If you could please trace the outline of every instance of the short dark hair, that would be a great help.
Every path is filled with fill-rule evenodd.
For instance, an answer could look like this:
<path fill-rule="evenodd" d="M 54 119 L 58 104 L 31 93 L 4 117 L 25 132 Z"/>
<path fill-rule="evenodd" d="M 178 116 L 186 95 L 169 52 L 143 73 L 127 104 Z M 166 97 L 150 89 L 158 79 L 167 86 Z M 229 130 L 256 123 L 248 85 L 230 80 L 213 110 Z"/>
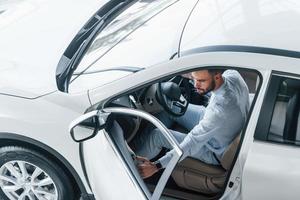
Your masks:
<path fill-rule="evenodd" d="M 208 73 L 212 74 L 213 75 L 218 74 L 216 73 L 221 73 L 221 74 L 226 70 L 224 69 L 208 69 Z"/>

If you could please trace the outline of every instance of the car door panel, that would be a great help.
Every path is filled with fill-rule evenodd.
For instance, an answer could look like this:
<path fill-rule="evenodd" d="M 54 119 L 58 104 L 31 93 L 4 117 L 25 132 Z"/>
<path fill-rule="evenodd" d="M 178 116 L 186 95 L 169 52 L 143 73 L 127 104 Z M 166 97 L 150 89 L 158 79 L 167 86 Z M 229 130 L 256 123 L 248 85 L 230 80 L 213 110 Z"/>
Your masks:
<path fill-rule="evenodd" d="M 138 200 L 147 199 L 145 194 L 140 188 L 132 176 L 130 171 L 126 165 L 123 161 L 119 153 L 113 144 L 108 133 L 103 130 L 101 130 L 93 139 L 86 141 L 83 145 L 84 164 L 86 169 L 87 174 L 90 185 L 96 199 L 134 199 Z"/>
<path fill-rule="evenodd" d="M 290 147 L 285 145 L 281 145 L 257 141 L 254 142 L 248 155 L 243 174 L 243 199 L 247 200 L 258 199 L 264 200 L 267 199 L 277 200 L 286 199 L 299 199 L 300 174 L 299 170 L 300 162 L 300 156 L 299 158 L 300 149 L 296 147 Z"/>
<path fill-rule="evenodd" d="M 105 129 L 101 129 L 95 137 L 83 143 L 82 153 L 85 167 L 88 179 L 96 199 L 145 199 L 158 200 L 171 173 L 182 154 L 177 142 L 162 123 L 149 114 L 145 112 L 127 108 L 105 108 L 98 112 L 100 124 L 105 123 Z M 109 118 L 111 113 L 115 114 L 124 114 L 141 117 L 147 120 L 157 127 L 168 140 L 175 151 L 173 151 L 172 158 L 166 167 L 159 180 L 152 194 L 151 194 L 138 172 L 123 135 L 123 130 L 113 118 Z M 88 117 L 95 116 L 95 111 L 93 111 L 84 115 Z M 80 120 L 75 120 L 75 124 L 80 122 Z M 117 188 L 122 188 L 117 191 L 114 190 Z"/>
<path fill-rule="evenodd" d="M 256 114 L 259 116 L 254 136 L 254 141 L 250 148 L 244 168 L 243 175 L 243 199 L 297 199 L 299 195 L 298 189 L 300 185 L 299 181 L 300 177 L 299 168 L 300 164 L 299 153 L 300 153 L 299 140 L 295 137 L 299 135 L 299 108 L 295 104 L 299 103 L 296 97 L 298 93 L 300 85 L 299 76 L 295 75 L 277 72 L 273 72 L 267 87 L 260 113 Z"/>

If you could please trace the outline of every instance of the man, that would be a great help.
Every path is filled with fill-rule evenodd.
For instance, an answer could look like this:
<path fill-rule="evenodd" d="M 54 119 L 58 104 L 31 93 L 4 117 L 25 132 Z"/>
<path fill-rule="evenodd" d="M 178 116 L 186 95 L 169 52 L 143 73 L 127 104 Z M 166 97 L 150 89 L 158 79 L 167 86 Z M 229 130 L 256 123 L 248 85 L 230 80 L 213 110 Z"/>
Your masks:
<path fill-rule="evenodd" d="M 176 121 L 188 128 L 191 131 L 187 134 L 171 130 L 170 131 L 178 142 L 183 152 L 182 160 L 188 156 L 195 158 L 207 163 L 218 165 L 221 158 L 225 150 L 235 137 L 241 130 L 245 122 L 249 108 L 249 94 L 248 87 L 239 73 L 233 70 L 227 70 L 224 72 L 221 70 L 199 70 L 191 73 L 194 80 L 194 85 L 198 93 L 203 94 L 210 92 L 212 93 L 209 103 L 207 107 L 190 104 L 184 116 L 177 119 Z M 148 158 L 138 157 L 141 162 L 138 167 L 141 175 L 144 178 L 150 177 L 160 169 L 165 167 L 173 155 L 169 152 L 165 155 L 155 162 L 151 162 L 147 159 L 152 159 L 161 151 L 162 147 L 170 148 L 170 145 L 157 128 L 144 136 L 143 141 L 139 141 L 140 144 L 136 150 L 137 155 L 144 156 Z"/>

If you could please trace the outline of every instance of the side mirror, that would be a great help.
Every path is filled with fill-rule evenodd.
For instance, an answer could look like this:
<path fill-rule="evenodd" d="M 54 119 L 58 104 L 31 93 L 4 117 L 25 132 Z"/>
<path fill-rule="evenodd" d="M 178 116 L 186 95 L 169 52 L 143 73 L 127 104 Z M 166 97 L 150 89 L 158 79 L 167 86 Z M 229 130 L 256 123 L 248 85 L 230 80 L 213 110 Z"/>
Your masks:
<path fill-rule="evenodd" d="M 71 123 L 69 127 L 69 132 L 72 138 L 75 142 L 82 142 L 94 137 L 97 134 L 99 130 L 103 129 L 105 126 L 106 118 L 104 121 L 103 117 L 99 118 L 98 113 L 100 111 L 93 111 L 83 115 L 76 119 L 72 122 Z"/>

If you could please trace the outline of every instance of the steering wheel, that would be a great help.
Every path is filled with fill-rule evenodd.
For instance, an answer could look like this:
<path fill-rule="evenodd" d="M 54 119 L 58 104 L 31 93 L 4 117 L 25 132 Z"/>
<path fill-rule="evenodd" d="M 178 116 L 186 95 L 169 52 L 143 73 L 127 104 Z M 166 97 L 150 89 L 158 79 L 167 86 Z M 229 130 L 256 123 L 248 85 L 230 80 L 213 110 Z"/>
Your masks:
<path fill-rule="evenodd" d="M 189 103 L 182 93 L 180 88 L 176 83 L 170 82 L 159 82 L 157 86 L 157 88 L 156 97 L 161 106 L 166 110 L 166 112 L 174 116 L 183 116 L 186 111 Z"/>

